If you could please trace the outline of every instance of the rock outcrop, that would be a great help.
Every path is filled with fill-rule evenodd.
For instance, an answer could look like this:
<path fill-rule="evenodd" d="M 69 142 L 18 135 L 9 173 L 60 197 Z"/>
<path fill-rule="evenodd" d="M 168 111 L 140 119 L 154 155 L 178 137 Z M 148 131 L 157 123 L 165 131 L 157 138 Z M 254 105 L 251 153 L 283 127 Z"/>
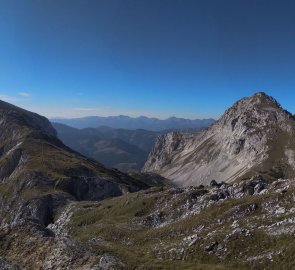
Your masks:
<path fill-rule="evenodd" d="M 231 182 L 244 177 L 254 175 L 258 173 L 273 178 L 288 177 L 295 176 L 295 125 L 294 116 L 282 108 L 276 100 L 261 91 L 250 97 L 241 99 L 228 109 L 218 121 L 202 133 L 192 134 L 171 133 L 159 137 L 142 171 L 149 172 L 154 172 L 174 181 L 178 185 L 184 186 L 197 185 L 202 183 L 208 184 L 213 179 L 220 181 Z"/>

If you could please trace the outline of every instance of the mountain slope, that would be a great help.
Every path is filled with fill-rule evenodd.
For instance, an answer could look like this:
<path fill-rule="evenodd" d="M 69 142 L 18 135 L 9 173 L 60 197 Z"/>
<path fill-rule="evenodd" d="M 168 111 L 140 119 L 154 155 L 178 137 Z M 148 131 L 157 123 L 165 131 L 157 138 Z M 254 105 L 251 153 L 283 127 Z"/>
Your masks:
<path fill-rule="evenodd" d="M 72 127 L 79 128 L 87 128 L 91 127 L 96 128 L 100 126 L 106 126 L 117 129 L 128 129 L 132 130 L 141 129 L 153 131 L 158 131 L 180 129 L 186 130 L 187 129 L 200 129 L 205 128 L 211 125 L 216 120 L 212 119 L 197 119 L 193 120 L 173 117 L 163 120 L 155 118 L 150 118 L 142 116 L 140 117 L 134 118 L 122 115 L 118 116 L 102 117 L 96 116 L 92 116 L 80 118 L 66 119 L 59 118 L 51 119 L 51 121 L 68 125 Z"/>
<path fill-rule="evenodd" d="M 68 146 L 84 155 L 94 159 L 109 167 L 113 167 L 125 171 L 140 171 L 143 166 L 156 139 L 160 132 L 156 132 L 143 130 L 136 130 L 114 129 L 106 127 L 81 129 L 77 129 L 58 123 L 53 123 L 53 127 L 57 130 L 57 136 Z"/>
<path fill-rule="evenodd" d="M 147 186 L 118 171 L 108 169 L 96 162 L 80 155 L 64 145 L 56 136 L 56 132 L 46 118 L 19 108 L 7 103 L 0 101 L 0 126 L 1 130 L 0 139 L 0 212 L 1 216 L 0 227 L 10 226 L 11 222 L 16 223 L 29 219 L 42 226 L 46 226 L 53 221 L 57 211 L 69 201 L 78 200 L 97 200 L 120 195 L 126 192 L 136 191 Z"/>
<path fill-rule="evenodd" d="M 199 134 L 192 134 L 172 133 L 159 137 L 144 167 L 144 172 L 154 172 L 173 180 L 177 184 L 186 186 L 209 182 L 214 178 L 220 181 L 231 182 L 257 173 L 271 178 L 288 177 L 295 176 L 295 123 L 293 115 L 285 111 L 272 97 L 260 92 L 250 97 L 242 99 L 229 108 L 224 114 L 214 125 Z"/>

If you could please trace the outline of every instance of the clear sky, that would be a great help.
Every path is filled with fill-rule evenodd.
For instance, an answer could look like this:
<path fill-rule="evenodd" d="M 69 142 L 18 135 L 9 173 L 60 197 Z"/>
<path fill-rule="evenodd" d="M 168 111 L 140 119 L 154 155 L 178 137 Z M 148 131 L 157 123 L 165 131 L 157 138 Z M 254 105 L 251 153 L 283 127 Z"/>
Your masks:
<path fill-rule="evenodd" d="M 171 116 L 194 118 L 217 117 L 237 99 L 262 90 L 278 99 L 285 108 L 295 113 L 295 0 L 113 0 L 0 0 L 0 99 L 10 102 L 50 117 L 73 117 L 89 115 L 115 115 L 124 114 L 132 116 L 144 115 L 164 118 Z"/>

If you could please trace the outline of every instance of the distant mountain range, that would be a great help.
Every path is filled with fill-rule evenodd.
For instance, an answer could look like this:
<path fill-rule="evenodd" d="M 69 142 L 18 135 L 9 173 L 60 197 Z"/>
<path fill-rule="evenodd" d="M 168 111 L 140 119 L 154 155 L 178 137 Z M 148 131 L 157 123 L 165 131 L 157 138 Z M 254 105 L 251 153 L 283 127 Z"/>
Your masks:
<path fill-rule="evenodd" d="M 197 119 L 193 120 L 181 118 L 171 117 L 165 120 L 161 120 L 156 118 L 150 118 L 143 116 L 134 118 L 127 116 L 121 115 L 119 116 L 110 116 L 108 117 L 92 116 L 80 118 L 64 119 L 66 118 L 57 118 L 51 119 L 52 122 L 61 123 L 72 127 L 81 129 L 86 128 L 96 128 L 102 126 L 106 126 L 117 129 L 127 129 L 132 130 L 141 129 L 153 131 L 174 130 L 201 129 L 209 126 L 216 121 L 213 119 Z"/>
<path fill-rule="evenodd" d="M 157 137 L 164 132 L 159 132 L 143 130 L 137 130 L 115 129 L 108 127 L 78 129 L 59 123 L 52 123 L 57 132 L 59 138 L 69 147 L 83 154 L 100 162 L 109 167 L 113 167 L 125 171 L 139 171 L 142 167 L 147 159 L 149 153 L 152 148 Z"/>

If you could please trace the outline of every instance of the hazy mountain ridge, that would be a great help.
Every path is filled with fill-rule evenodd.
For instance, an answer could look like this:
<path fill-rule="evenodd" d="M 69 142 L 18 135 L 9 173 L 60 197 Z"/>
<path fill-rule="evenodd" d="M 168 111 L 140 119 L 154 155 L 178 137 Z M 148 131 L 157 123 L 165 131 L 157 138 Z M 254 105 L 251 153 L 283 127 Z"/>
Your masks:
<path fill-rule="evenodd" d="M 59 123 L 52 123 L 57 132 L 58 137 L 68 146 L 84 155 L 94 159 L 109 167 L 113 167 L 125 171 L 140 171 L 147 159 L 149 153 L 157 137 L 163 133 L 143 130 L 136 130 L 114 129 L 107 127 L 80 129 L 73 128 Z"/>
<path fill-rule="evenodd" d="M 270 177 L 291 177 L 295 176 L 294 158 L 295 142 L 295 124 L 294 117 L 282 108 L 277 101 L 263 93 L 259 92 L 251 97 L 242 99 L 229 108 L 219 120 L 206 130 L 198 134 L 190 134 L 175 133 L 164 135 L 159 137 L 154 147 L 144 168 L 145 172 L 156 172 L 163 176 L 173 180 L 180 185 L 194 185 L 202 183 L 208 183 L 213 179 L 230 182 L 247 175 L 264 174 Z"/>
<path fill-rule="evenodd" d="M 102 126 L 106 126 L 117 129 L 127 129 L 131 130 L 142 129 L 146 130 L 155 131 L 187 129 L 199 129 L 206 128 L 216 121 L 213 119 L 197 119 L 193 120 L 181 118 L 171 117 L 165 120 L 161 120 L 156 118 L 150 118 L 142 116 L 135 118 L 127 116 L 122 115 L 118 116 L 112 116 L 106 117 L 92 116 L 80 118 L 67 119 L 59 118 L 55 118 L 50 120 L 53 122 L 65 124 L 72 127 L 79 128 L 79 129 L 92 127 L 95 128 Z"/>
<path fill-rule="evenodd" d="M 109 167 L 113 167 L 125 172 L 140 171 L 145 163 L 157 137 L 171 131 L 149 131 L 141 129 L 134 130 L 120 129 L 114 129 L 109 127 L 103 126 L 96 128 L 77 129 L 60 123 L 51 123 L 57 131 L 58 137 L 68 146 L 86 156 L 94 159 Z M 194 130 L 194 133 L 199 132 Z M 192 132 L 192 130 L 186 132 Z"/>

